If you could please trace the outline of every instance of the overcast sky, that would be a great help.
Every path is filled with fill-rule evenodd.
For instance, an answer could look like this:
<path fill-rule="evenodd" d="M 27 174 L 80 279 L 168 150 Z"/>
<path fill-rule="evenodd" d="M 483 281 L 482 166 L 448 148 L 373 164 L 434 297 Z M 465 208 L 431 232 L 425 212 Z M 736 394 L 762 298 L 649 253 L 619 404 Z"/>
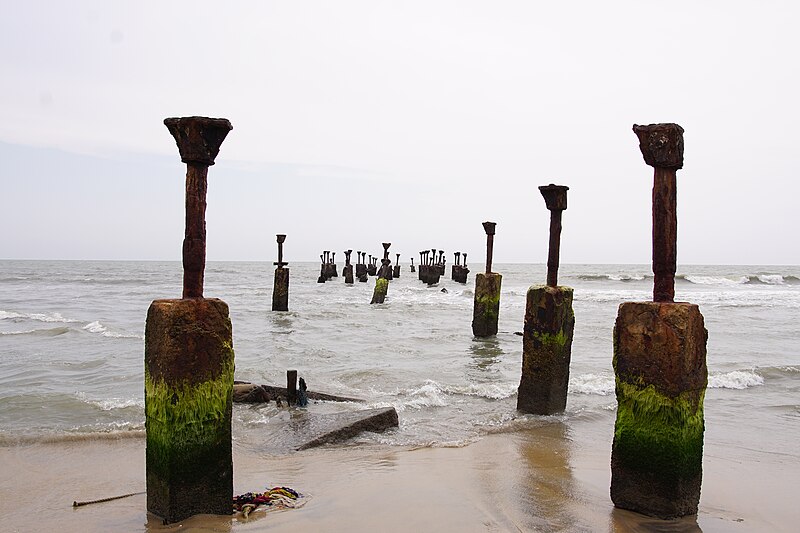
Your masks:
<path fill-rule="evenodd" d="M 181 259 L 184 167 L 163 118 L 196 115 L 228 118 L 234 126 L 208 175 L 208 260 L 274 260 L 276 233 L 287 233 L 286 260 L 315 260 L 323 249 L 380 251 L 380 242 L 389 240 L 405 260 L 425 248 L 468 251 L 472 263 L 483 262 L 485 241 L 481 221 L 496 220 L 495 262 L 546 262 L 549 215 L 536 186 L 551 183 L 569 185 L 569 206 L 563 217 L 561 257 L 563 263 L 650 263 L 652 168 L 645 166 L 631 125 L 674 121 L 685 128 L 685 166 L 678 174 L 679 264 L 798 264 L 800 106 L 798 6 L 797 2 L 683 2 L 385 1 L 185 2 L 117 1 L 23 2 L 0 0 L 0 226 L 0 259 Z"/>

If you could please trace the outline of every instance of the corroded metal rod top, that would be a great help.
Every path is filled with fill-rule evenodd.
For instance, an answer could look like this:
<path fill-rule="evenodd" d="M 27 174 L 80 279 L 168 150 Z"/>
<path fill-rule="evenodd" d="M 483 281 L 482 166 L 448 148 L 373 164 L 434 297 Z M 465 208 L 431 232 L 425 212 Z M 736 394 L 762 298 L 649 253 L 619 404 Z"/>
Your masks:
<path fill-rule="evenodd" d="M 385 251 L 389 251 L 388 250 L 391 245 L 391 243 L 382 243 L 382 245 Z"/>
<path fill-rule="evenodd" d="M 550 184 L 545 186 L 538 186 L 539 190 L 543 197 L 544 197 L 547 209 L 551 211 L 557 210 L 562 211 L 567 209 L 567 193 L 569 187 L 561 185 Z"/>
<path fill-rule="evenodd" d="M 182 161 L 186 163 L 201 163 L 209 166 L 214 165 L 215 159 L 219 152 L 220 146 L 232 128 L 230 121 L 222 118 L 195 117 L 166 118 L 164 123 L 176 141 Z"/>
<path fill-rule="evenodd" d="M 486 235 L 494 235 L 495 233 L 496 223 L 494 222 L 488 222 L 488 221 L 482 223 L 484 229 L 486 233 Z"/>
<path fill-rule="evenodd" d="M 681 169 L 683 165 L 684 142 L 683 137 L 684 129 L 676 123 L 663 123 L 661 124 L 639 125 L 633 124 L 633 130 L 639 140 L 639 146 L 646 164 L 653 167 L 672 169 Z"/>
<path fill-rule="evenodd" d="M 285 242 L 286 236 L 285 234 L 277 234 L 276 236 L 278 245 L 279 244 L 281 244 Z"/>

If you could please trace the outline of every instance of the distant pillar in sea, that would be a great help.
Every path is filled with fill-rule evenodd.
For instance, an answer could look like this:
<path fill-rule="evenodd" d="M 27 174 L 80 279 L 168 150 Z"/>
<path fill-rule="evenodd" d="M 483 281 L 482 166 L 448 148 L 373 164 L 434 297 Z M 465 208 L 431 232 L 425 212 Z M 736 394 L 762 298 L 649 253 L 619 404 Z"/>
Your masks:
<path fill-rule="evenodd" d="M 233 492 L 233 472 L 231 442 L 231 419 L 234 361 L 231 323 L 227 304 L 219 299 L 202 297 L 206 247 L 205 216 L 208 166 L 213 165 L 221 144 L 232 127 L 228 120 L 199 117 L 167 118 L 164 123 L 176 140 L 182 161 L 187 164 L 186 187 L 186 231 L 183 246 L 184 285 L 182 299 L 154 300 L 148 310 L 145 333 L 145 401 L 147 510 L 163 518 L 165 523 L 175 523 L 196 514 L 215 514 L 230 515 Z"/>
<path fill-rule="evenodd" d="M 414 273 L 416 270 L 413 262 L 414 260 L 414 258 L 412 256 L 411 259 L 410 272 Z"/>
<path fill-rule="evenodd" d="M 483 227 L 487 236 L 486 269 L 485 273 L 476 274 L 476 283 L 472 326 L 473 334 L 478 337 L 486 337 L 496 335 L 498 330 L 499 307 L 502 276 L 491 271 L 492 265 L 493 245 L 496 223 L 492 222 L 484 222 Z"/>
<path fill-rule="evenodd" d="M 562 212 L 567 208 L 567 186 L 550 185 L 538 187 L 550 212 L 550 233 L 548 258 L 547 284 L 532 286 L 528 289 L 523 334 L 522 374 L 518 392 L 517 409 L 523 412 L 542 415 L 548 415 L 563 412 L 566 406 L 572 343 L 575 319 L 572 306 L 573 288 L 558 285 L 557 280 L 559 257 Z"/>
<path fill-rule="evenodd" d="M 706 349 L 707 335 L 703 317 L 697 305 L 674 301 L 674 276 L 676 268 L 676 172 L 683 164 L 683 129 L 677 124 L 633 125 L 646 163 L 654 168 L 653 207 L 653 244 L 654 302 L 627 302 L 620 305 L 614 330 L 614 366 L 616 381 L 617 412 L 611 462 L 611 497 L 615 506 L 663 519 L 669 519 L 697 513 L 701 489 L 704 430 L 703 402 L 707 383 Z"/>
<path fill-rule="evenodd" d="M 469 272 L 466 263 L 466 253 L 463 254 L 464 260 L 464 265 L 461 264 L 461 260 L 462 252 L 455 252 L 454 256 L 455 258 L 454 264 L 452 265 L 451 272 L 451 279 L 456 282 L 465 284 L 467 281 L 467 276 Z"/>
<path fill-rule="evenodd" d="M 392 279 L 392 271 L 391 262 L 388 256 L 388 250 L 392 243 L 382 243 L 384 250 L 384 256 L 382 260 L 382 265 L 377 274 L 376 284 L 374 290 L 371 304 L 384 303 L 386 295 L 388 291 L 388 281 Z"/>
<path fill-rule="evenodd" d="M 401 267 L 400 268 L 399 258 L 401 254 L 397 253 L 396 256 L 396 260 L 395 264 L 393 268 L 393 276 L 394 278 L 398 278 L 400 277 L 400 273 Z"/>
<path fill-rule="evenodd" d="M 278 261 L 273 264 L 276 266 L 274 277 L 272 308 L 273 311 L 288 311 L 289 272 L 288 268 L 283 267 L 289 264 L 283 261 L 283 244 L 286 238 L 285 233 L 276 235 L 278 247 Z"/>
<path fill-rule="evenodd" d="M 351 259 L 352 249 L 348 250 L 344 251 L 346 259 L 345 260 L 345 265 L 343 268 L 343 275 L 345 279 L 346 284 L 354 284 L 353 266 L 351 263 Z"/>

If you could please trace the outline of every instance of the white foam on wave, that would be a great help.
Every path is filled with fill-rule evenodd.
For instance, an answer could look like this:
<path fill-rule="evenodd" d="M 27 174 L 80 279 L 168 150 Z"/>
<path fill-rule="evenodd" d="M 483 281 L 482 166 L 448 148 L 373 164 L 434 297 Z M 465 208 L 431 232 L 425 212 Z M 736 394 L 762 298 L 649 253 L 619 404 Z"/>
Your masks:
<path fill-rule="evenodd" d="M 765 274 L 756 276 L 759 281 L 765 284 L 774 285 L 784 285 L 785 281 L 782 275 L 771 275 Z"/>
<path fill-rule="evenodd" d="M 58 313 L 21 313 L 10 311 L 6 311 L 0 310 L 0 320 L 10 319 L 11 320 L 18 319 L 38 321 L 48 323 L 65 323 L 74 322 L 73 320 L 67 319 Z"/>
<path fill-rule="evenodd" d="M 128 334 L 115 332 L 110 330 L 104 325 L 98 321 L 95 321 L 85 325 L 82 329 L 92 333 L 99 334 L 105 337 L 112 338 L 143 338 L 143 336 L 139 335 Z"/>
<path fill-rule="evenodd" d="M 598 374 L 590 373 L 570 377 L 568 388 L 570 393 L 596 395 L 606 396 L 615 392 L 615 378 L 606 374 Z"/>
<path fill-rule="evenodd" d="M 479 384 L 471 383 L 464 386 L 448 386 L 444 389 L 447 393 L 481 397 L 496 400 L 504 399 L 513 396 L 517 391 L 517 385 L 512 383 L 506 384 L 489 383 Z"/>
<path fill-rule="evenodd" d="M 74 395 L 82 402 L 97 407 L 103 411 L 110 411 L 118 409 L 123 409 L 133 407 L 144 409 L 144 399 L 118 398 L 92 399 L 88 397 L 84 392 L 78 392 Z"/>
<path fill-rule="evenodd" d="M 724 277 L 711 276 L 687 275 L 683 278 L 693 284 L 708 285 L 716 285 L 733 286 L 745 284 L 749 282 L 749 277 L 743 276 L 735 280 Z"/>
<path fill-rule="evenodd" d="M 606 279 L 613 281 L 642 281 L 646 278 L 644 275 L 628 274 L 608 274 Z"/>
<path fill-rule="evenodd" d="M 737 371 L 711 375 L 708 378 L 708 387 L 710 388 L 743 390 L 752 387 L 764 385 L 764 378 L 754 371 Z"/>

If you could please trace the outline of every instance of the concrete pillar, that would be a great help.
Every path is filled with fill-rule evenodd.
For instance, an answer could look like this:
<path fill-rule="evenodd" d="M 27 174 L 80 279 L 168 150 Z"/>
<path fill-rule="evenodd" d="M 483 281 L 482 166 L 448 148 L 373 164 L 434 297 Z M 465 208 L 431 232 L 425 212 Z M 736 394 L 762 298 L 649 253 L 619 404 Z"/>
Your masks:
<path fill-rule="evenodd" d="M 167 118 L 165 124 L 176 139 L 182 159 L 187 165 L 186 238 L 184 242 L 184 299 L 153 300 L 148 311 L 145 332 L 145 409 L 147 510 L 163 518 L 165 523 L 177 522 L 195 514 L 230 514 L 233 491 L 233 472 L 231 446 L 231 419 L 234 361 L 231 324 L 227 304 L 221 300 L 202 298 L 205 257 L 205 199 L 207 167 L 213 164 L 221 143 L 232 128 L 228 120 L 201 117 Z"/>
<path fill-rule="evenodd" d="M 645 162 L 655 169 L 653 196 L 653 240 L 654 302 L 626 302 L 620 306 L 614 330 L 614 366 L 616 381 L 617 412 L 611 462 L 611 499 L 617 507 L 664 519 L 670 519 L 697 513 L 702 479 L 702 452 L 704 436 L 703 402 L 707 383 L 706 349 L 707 337 L 703 316 L 696 305 L 689 303 L 674 303 L 674 276 L 676 260 L 676 212 L 675 173 L 683 164 L 683 130 L 678 124 L 655 124 L 647 126 L 634 126 Z"/>
<path fill-rule="evenodd" d="M 274 277 L 272 306 L 272 311 L 288 311 L 289 274 L 289 269 L 284 267 L 289 264 L 283 261 L 283 244 L 287 236 L 283 234 L 276 235 L 278 247 L 278 261 L 273 264 L 276 266 Z"/>
<path fill-rule="evenodd" d="M 484 222 L 483 226 L 487 236 L 487 249 L 486 272 L 476 275 L 476 283 L 472 326 L 473 334 L 479 337 L 497 335 L 502 275 L 491 272 L 493 249 L 493 239 L 495 234 L 496 222 Z"/>
<path fill-rule="evenodd" d="M 523 354 L 521 379 L 518 394 L 517 409 L 523 412 L 542 415 L 556 414 L 564 411 L 567 400 L 571 351 L 575 319 L 572 306 L 573 288 L 557 286 L 562 211 L 567 208 L 567 186 L 550 185 L 538 187 L 550 212 L 550 237 L 549 241 L 547 286 L 530 286 L 527 295 L 523 334 Z"/>

